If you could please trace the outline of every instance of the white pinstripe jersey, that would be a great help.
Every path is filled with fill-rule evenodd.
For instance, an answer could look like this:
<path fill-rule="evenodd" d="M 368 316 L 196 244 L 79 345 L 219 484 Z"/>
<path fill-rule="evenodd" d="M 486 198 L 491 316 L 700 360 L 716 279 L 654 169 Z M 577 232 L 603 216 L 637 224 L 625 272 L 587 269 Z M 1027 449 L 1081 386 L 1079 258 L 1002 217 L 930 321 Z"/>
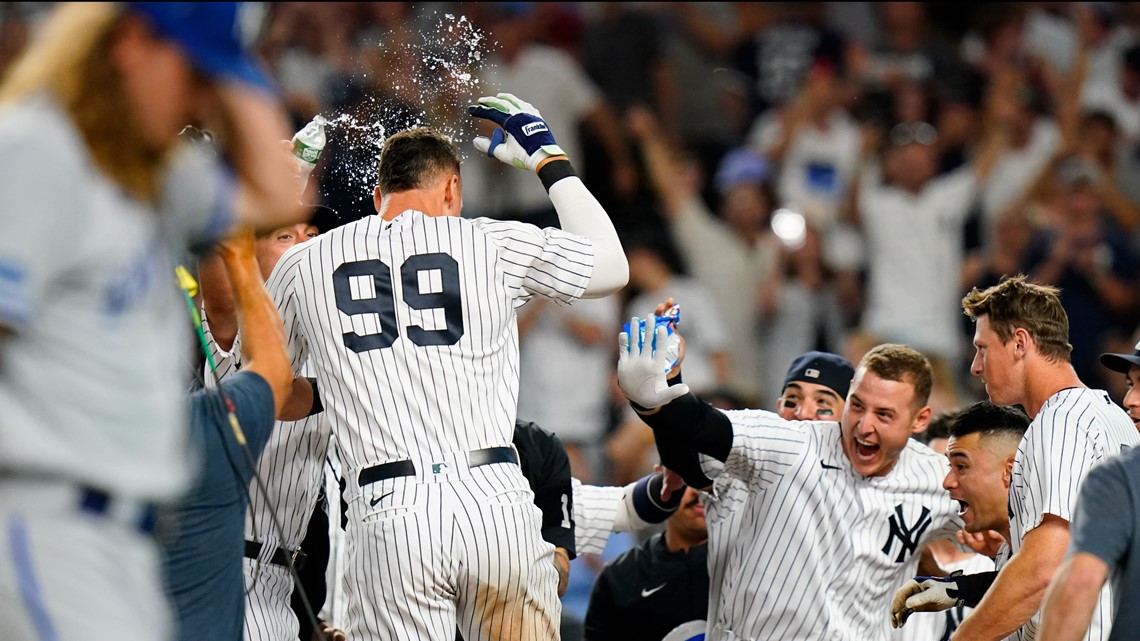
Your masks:
<path fill-rule="evenodd" d="M 604 552 L 608 538 L 612 534 L 617 511 L 624 498 L 625 486 L 604 486 L 586 485 L 576 478 L 572 477 L 573 513 L 575 532 L 575 546 L 577 555 L 592 554 L 599 555 Z"/>
<path fill-rule="evenodd" d="M 894 591 L 916 573 L 921 546 L 931 540 L 950 537 L 961 525 L 957 505 L 940 486 L 948 469 L 947 459 L 914 440 L 909 443 L 888 476 L 866 478 L 854 472 L 843 451 L 839 423 L 785 421 L 773 413 L 757 410 L 725 411 L 734 428 L 734 442 L 726 463 L 706 459 L 705 471 L 714 481 L 713 492 L 703 495 L 709 532 L 709 563 L 710 581 L 709 640 L 750 639 L 873 641 L 890 639 L 889 604 Z"/>
<path fill-rule="evenodd" d="M 566 306 L 579 298 L 590 280 L 594 252 L 589 240 L 554 229 L 541 229 L 525 223 L 453 217 L 431 217 L 409 209 L 390 221 L 372 216 L 347 224 L 287 251 L 275 266 L 267 287 L 284 320 L 294 367 L 310 357 L 348 476 L 351 480 L 360 468 L 388 461 L 440 456 L 445 453 L 511 445 L 517 406 L 519 352 L 515 309 L 537 294 Z M 350 494 L 358 490 L 354 482 L 348 483 Z"/>
<path fill-rule="evenodd" d="M 277 421 L 258 462 L 257 472 L 265 484 L 266 493 L 262 494 L 255 479 L 249 486 L 250 501 L 245 518 L 245 538 L 267 544 L 266 556 L 277 547 L 297 549 L 303 540 L 322 480 L 323 467 L 330 439 L 330 428 L 322 413 L 296 421 Z M 220 381 L 240 370 L 240 340 L 236 340 L 229 352 L 221 351 L 210 332 L 206 312 L 202 310 L 202 324 Z M 271 508 L 276 511 L 282 530 L 278 534 L 273 525 Z M 207 370 L 205 377 L 205 386 L 212 389 L 217 384 Z M 303 375 L 309 375 L 307 364 L 302 369 Z"/>
<path fill-rule="evenodd" d="M 1057 392 L 1047 400 L 1030 425 L 1019 446 L 1015 457 L 1009 494 L 1011 554 L 1016 556 L 1026 534 L 1041 523 L 1045 514 L 1052 514 L 1067 520 L 1071 520 L 1082 482 L 1092 468 L 1127 448 L 1140 445 L 1140 436 L 1128 415 L 1113 402 L 1104 390 L 1071 388 Z M 1112 584 L 1108 581 L 1102 590 L 1089 630 L 1084 638 L 1095 641 L 1109 638 L 1112 616 Z M 1038 634 L 1042 614 L 1038 611 L 1023 627 L 1008 638 L 1019 641 L 1032 641 Z M 1003 567 L 1007 559 L 999 557 L 998 569 Z"/>

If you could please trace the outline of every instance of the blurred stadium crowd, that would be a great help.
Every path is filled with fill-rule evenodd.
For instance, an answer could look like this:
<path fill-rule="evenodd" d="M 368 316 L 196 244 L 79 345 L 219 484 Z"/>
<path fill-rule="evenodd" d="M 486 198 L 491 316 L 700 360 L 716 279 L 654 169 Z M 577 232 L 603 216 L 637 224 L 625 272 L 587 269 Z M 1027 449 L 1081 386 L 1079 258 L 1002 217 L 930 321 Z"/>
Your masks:
<path fill-rule="evenodd" d="M 1124 381 L 1098 364 L 1100 352 L 1132 352 L 1140 320 L 1140 3 L 880 3 L 872 2 L 780 3 L 388 3 L 271 3 L 260 47 L 282 89 L 297 129 L 315 115 L 351 114 L 357 123 L 383 117 L 390 132 L 401 120 L 455 124 L 468 119 L 459 107 L 477 95 L 508 91 L 532 100 L 616 223 L 628 253 L 631 278 L 624 297 L 584 301 L 566 310 L 533 301 L 520 310 L 522 365 L 519 416 L 557 432 L 570 447 L 576 476 L 587 482 L 625 484 L 653 468 L 652 432 L 632 414 L 612 379 L 616 335 L 623 319 L 647 313 L 668 295 L 677 298 L 687 342 L 686 383 L 724 406 L 770 407 L 778 396 L 788 362 L 811 348 L 845 354 L 853 363 L 879 342 L 902 342 L 923 350 L 936 365 L 935 414 L 986 396 L 969 372 L 973 328 L 958 306 L 964 293 L 1018 272 L 1059 287 L 1071 322 L 1074 365 L 1082 381 L 1122 399 Z M 465 214 L 557 223 L 538 182 L 493 160 L 473 156 L 464 163 Z M 335 131 L 318 176 L 320 199 L 349 219 L 371 214 L 370 183 L 335 170 L 375 151 Z M 444 57 L 467 44 L 438 36 L 443 15 L 462 16 L 486 36 L 484 56 L 464 59 L 481 84 L 413 82 L 430 76 L 431 50 Z M 18 54 L 51 3 L 5 3 L 0 9 L 0 71 Z"/>

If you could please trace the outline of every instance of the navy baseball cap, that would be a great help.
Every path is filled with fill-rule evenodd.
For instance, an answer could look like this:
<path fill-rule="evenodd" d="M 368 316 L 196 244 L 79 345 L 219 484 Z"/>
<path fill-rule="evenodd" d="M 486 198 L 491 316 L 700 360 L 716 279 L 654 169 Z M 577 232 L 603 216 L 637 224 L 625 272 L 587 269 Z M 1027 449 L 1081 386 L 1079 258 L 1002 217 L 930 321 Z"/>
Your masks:
<path fill-rule="evenodd" d="M 208 77 L 236 80 L 275 93 L 276 89 L 269 76 L 261 67 L 250 50 L 259 32 L 264 15 L 264 7 L 259 2 L 129 2 L 125 5 L 130 11 L 143 17 L 160 37 L 176 42 L 195 68 Z"/>
<path fill-rule="evenodd" d="M 784 387 L 793 382 L 805 382 L 822 385 L 836 392 L 840 397 L 845 399 L 848 393 L 851 382 L 854 376 L 854 367 L 844 358 L 836 354 L 817 351 L 810 351 L 801 355 L 794 360 L 788 370 L 784 383 Z"/>
<path fill-rule="evenodd" d="M 339 214 L 333 209 L 323 205 L 318 204 L 313 206 L 311 215 L 309 220 L 309 224 L 317 228 L 320 233 L 324 233 L 338 226 L 341 223 Z"/>
<path fill-rule="evenodd" d="M 1136 366 L 1140 367 L 1140 341 L 1134 347 L 1134 352 L 1130 354 L 1106 353 L 1100 355 L 1100 363 L 1110 370 L 1117 372 L 1127 374 L 1132 366 Z"/>

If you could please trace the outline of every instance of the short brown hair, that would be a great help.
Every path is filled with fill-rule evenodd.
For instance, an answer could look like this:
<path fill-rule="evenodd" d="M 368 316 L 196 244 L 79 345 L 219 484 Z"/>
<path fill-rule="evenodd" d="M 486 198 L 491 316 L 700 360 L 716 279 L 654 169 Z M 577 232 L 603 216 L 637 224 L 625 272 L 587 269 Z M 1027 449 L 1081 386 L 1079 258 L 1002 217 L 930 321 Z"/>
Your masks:
<path fill-rule="evenodd" d="M 1061 303 L 1058 288 L 1028 282 L 1026 276 L 1021 274 L 1011 277 L 1005 277 L 997 284 L 983 291 L 974 288 L 962 299 L 962 306 L 967 316 L 976 321 L 981 316 L 988 315 L 990 325 L 1004 344 L 1008 342 L 1017 328 L 1024 328 L 1036 344 L 1039 353 L 1050 361 L 1070 361 L 1072 346 L 1068 341 L 1069 323 L 1067 315 Z"/>
<path fill-rule="evenodd" d="M 928 403 L 933 384 L 933 376 L 931 364 L 923 354 L 908 346 L 897 344 L 881 344 L 868 351 L 860 361 L 859 367 L 871 372 L 885 380 L 910 383 L 914 388 L 914 407 L 921 408 Z"/>
<path fill-rule="evenodd" d="M 379 157 L 377 186 L 382 194 L 396 193 L 429 187 L 436 180 L 448 173 L 459 174 L 461 158 L 458 149 L 449 138 L 432 129 L 421 127 L 402 131 L 388 138 Z"/>

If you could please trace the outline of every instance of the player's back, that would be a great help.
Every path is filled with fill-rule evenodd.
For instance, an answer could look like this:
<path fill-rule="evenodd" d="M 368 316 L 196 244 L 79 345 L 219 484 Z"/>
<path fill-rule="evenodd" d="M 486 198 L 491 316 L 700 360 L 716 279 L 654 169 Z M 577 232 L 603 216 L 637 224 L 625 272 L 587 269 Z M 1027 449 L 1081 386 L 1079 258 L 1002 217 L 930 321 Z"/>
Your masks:
<path fill-rule="evenodd" d="M 551 239 L 569 245 L 579 242 L 575 236 L 522 224 L 452 217 L 431 217 L 410 210 L 388 222 L 374 215 L 329 232 L 286 253 L 270 277 L 269 290 L 277 302 L 287 329 L 302 336 L 289 336 L 295 363 L 310 352 L 323 400 L 351 471 L 365 464 L 511 445 L 518 391 L 518 340 L 515 308 L 536 293 L 569 303 L 581 295 L 589 279 L 592 257 L 589 247 L 566 249 L 586 257 L 577 274 L 548 253 Z"/>

